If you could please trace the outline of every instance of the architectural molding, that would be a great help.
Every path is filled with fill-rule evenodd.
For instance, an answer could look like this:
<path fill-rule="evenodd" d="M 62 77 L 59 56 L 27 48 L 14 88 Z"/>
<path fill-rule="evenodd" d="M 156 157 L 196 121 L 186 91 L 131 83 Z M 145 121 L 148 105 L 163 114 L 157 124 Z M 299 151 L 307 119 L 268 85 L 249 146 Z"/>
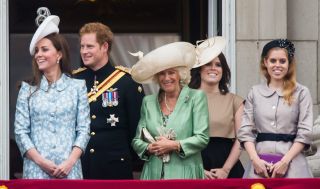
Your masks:
<path fill-rule="evenodd" d="M 224 53 L 226 57 L 231 73 L 231 82 L 230 91 L 235 93 L 236 91 L 236 68 L 235 41 L 236 43 L 235 34 L 235 1 L 233 0 L 223 0 L 222 3 L 222 36 L 226 37 L 227 43 L 225 50 L 224 48 Z M 218 26 L 217 20 L 218 14 L 217 16 L 218 5 L 217 0 L 209 0 L 208 3 L 208 38 L 211 37 L 216 36 L 218 32 L 217 29 L 217 24 Z"/>
<path fill-rule="evenodd" d="M 216 36 L 218 32 L 217 30 L 218 26 L 218 20 L 217 22 L 218 14 L 218 0 L 209 0 L 208 3 L 208 38 L 211 37 Z"/>
<path fill-rule="evenodd" d="M 1 48 L 0 55 L 0 102 L 1 106 L 0 111 L 0 180 L 9 179 L 9 138 L 9 26 L 8 17 L 9 13 L 8 9 L 9 5 L 9 0 L 0 0 L 0 25 L 2 26 L 0 30 L 0 50 Z"/>
<path fill-rule="evenodd" d="M 224 53 L 226 56 L 227 61 L 230 68 L 231 74 L 231 82 L 230 91 L 234 93 L 236 93 L 236 49 L 235 42 L 236 44 L 235 33 L 235 7 L 236 5 L 234 0 L 223 0 L 222 3 L 222 36 L 224 36 L 227 40 L 227 41 L 226 47 Z"/>
<path fill-rule="evenodd" d="M 308 163 L 312 171 L 314 177 L 320 177 L 320 169 L 319 165 L 320 161 L 320 114 L 315 121 L 314 123 L 312 137 L 313 138 L 311 151 L 312 155 L 307 157 Z"/>

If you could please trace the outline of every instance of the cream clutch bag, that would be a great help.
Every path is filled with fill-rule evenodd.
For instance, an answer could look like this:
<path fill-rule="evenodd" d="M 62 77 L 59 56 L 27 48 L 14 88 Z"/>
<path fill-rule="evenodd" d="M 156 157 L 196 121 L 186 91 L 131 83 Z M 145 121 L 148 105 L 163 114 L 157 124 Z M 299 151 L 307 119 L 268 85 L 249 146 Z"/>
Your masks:
<path fill-rule="evenodd" d="M 144 126 L 142 129 L 142 133 L 144 138 L 146 141 L 146 142 L 150 143 L 155 142 L 155 140 L 149 132 Z"/>
<path fill-rule="evenodd" d="M 152 136 L 148 130 L 144 127 L 142 129 L 142 135 L 145 141 L 149 143 L 156 142 L 156 140 Z M 161 156 L 158 157 L 161 158 L 164 163 L 167 162 L 171 161 L 170 160 L 170 156 L 169 154 L 165 154 Z"/>

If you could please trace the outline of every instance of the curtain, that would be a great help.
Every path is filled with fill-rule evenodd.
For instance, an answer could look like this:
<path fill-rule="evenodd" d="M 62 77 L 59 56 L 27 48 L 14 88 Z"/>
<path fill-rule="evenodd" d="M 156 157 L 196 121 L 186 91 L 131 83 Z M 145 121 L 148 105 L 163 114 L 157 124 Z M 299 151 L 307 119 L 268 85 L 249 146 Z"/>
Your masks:
<path fill-rule="evenodd" d="M 142 51 L 145 55 L 151 51 L 159 47 L 169 43 L 176 42 L 180 40 L 180 36 L 177 34 L 145 34 L 141 33 L 137 34 L 126 34 L 115 34 L 110 56 L 112 61 L 115 66 L 120 65 L 130 68 L 138 61 L 138 57 L 134 57 L 127 52 L 135 52 Z M 152 94 L 157 92 L 159 88 L 156 84 L 144 84 L 143 86 L 146 94 Z"/>

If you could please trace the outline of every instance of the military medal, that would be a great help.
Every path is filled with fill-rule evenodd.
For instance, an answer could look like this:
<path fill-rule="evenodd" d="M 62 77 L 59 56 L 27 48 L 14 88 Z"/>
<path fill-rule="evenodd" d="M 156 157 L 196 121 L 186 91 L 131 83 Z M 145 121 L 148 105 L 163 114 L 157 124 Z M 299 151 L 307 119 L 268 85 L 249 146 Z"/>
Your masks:
<path fill-rule="evenodd" d="M 106 106 L 110 107 L 117 106 L 119 104 L 118 97 L 118 92 L 117 88 L 114 89 L 110 88 L 110 89 L 105 91 L 105 92 L 102 93 L 102 106 L 104 107 L 108 107 Z"/>
<path fill-rule="evenodd" d="M 119 118 L 114 116 L 116 115 L 114 114 L 110 114 L 110 118 L 107 118 L 107 123 L 110 123 L 112 127 L 113 126 L 116 126 L 116 123 L 119 122 Z"/>
<path fill-rule="evenodd" d="M 112 104 L 113 106 L 117 106 L 119 102 L 118 101 L 118 93 L 117 88 L 116 88 L 112 90 Z"/>
<path fill-rule="evenodd" d="M 108 105 L 108 96 L 107 98 L 108 94 L 107 96 L 107 91 L 106 91 L 102 93 L 102 107 L 107 107 Z"/>
<path fill-rule="evenodd" d="M 97 81 L 96 80 L 96 76 L 94 76 L 94 84 L 92 88 L 91 87 L 91 91 L 94 95 L 95 94 L 98 92 L 98 87 L 96 86 L 100 83 Z"/>
<path fill-rule="evenodd" d="M 111 92 L 112 88 L 111 90 L 107 90 L 108 106 L 110 107 L 114 106 L 112 104 L 112 90 Z"/>

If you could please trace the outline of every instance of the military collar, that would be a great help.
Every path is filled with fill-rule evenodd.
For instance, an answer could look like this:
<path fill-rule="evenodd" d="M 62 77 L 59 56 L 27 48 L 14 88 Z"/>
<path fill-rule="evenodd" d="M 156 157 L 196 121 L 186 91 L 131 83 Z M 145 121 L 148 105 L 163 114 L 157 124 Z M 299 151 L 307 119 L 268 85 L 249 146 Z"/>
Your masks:
<path fill-rule="evenodd" d="M 107 76 L 105 75 L 110 75 L 115 69 L 112 65 L 110 61 L 108 63 L 98 70 L 94 71 L 92 71 L 94 75 L 95 75 L 99 78 L 100 77 L 104 78 Z"/>
<path fill-rule="evenodd" d="M 277 95 L 282 97 L 283 95 L 282 91 L 276 90 L 269 88 L 269 87 L 265 81 L 264 83 L 259 85 L 258 88 L 258 92 L 259 90 L 260 94 L 266 97 L 270 97 L 271 96 L 275 93 L 277 93 Z"/>
<path fill-rule="evenodd" d="M 58 91 L 60 91 L 64 90 L 67 86 L 66 80 L 69 78 L 63 73 L 62 73 L 61 77 L 54 83 L 52 83 L 50 87 L 53 88 L 57 88 Z M 49 85 L 48 81 L 44 75 L 43 74 L 40 85 L 40 89 L 42 89 L 42 90 L 47 92 L 49 89 Z"/>

